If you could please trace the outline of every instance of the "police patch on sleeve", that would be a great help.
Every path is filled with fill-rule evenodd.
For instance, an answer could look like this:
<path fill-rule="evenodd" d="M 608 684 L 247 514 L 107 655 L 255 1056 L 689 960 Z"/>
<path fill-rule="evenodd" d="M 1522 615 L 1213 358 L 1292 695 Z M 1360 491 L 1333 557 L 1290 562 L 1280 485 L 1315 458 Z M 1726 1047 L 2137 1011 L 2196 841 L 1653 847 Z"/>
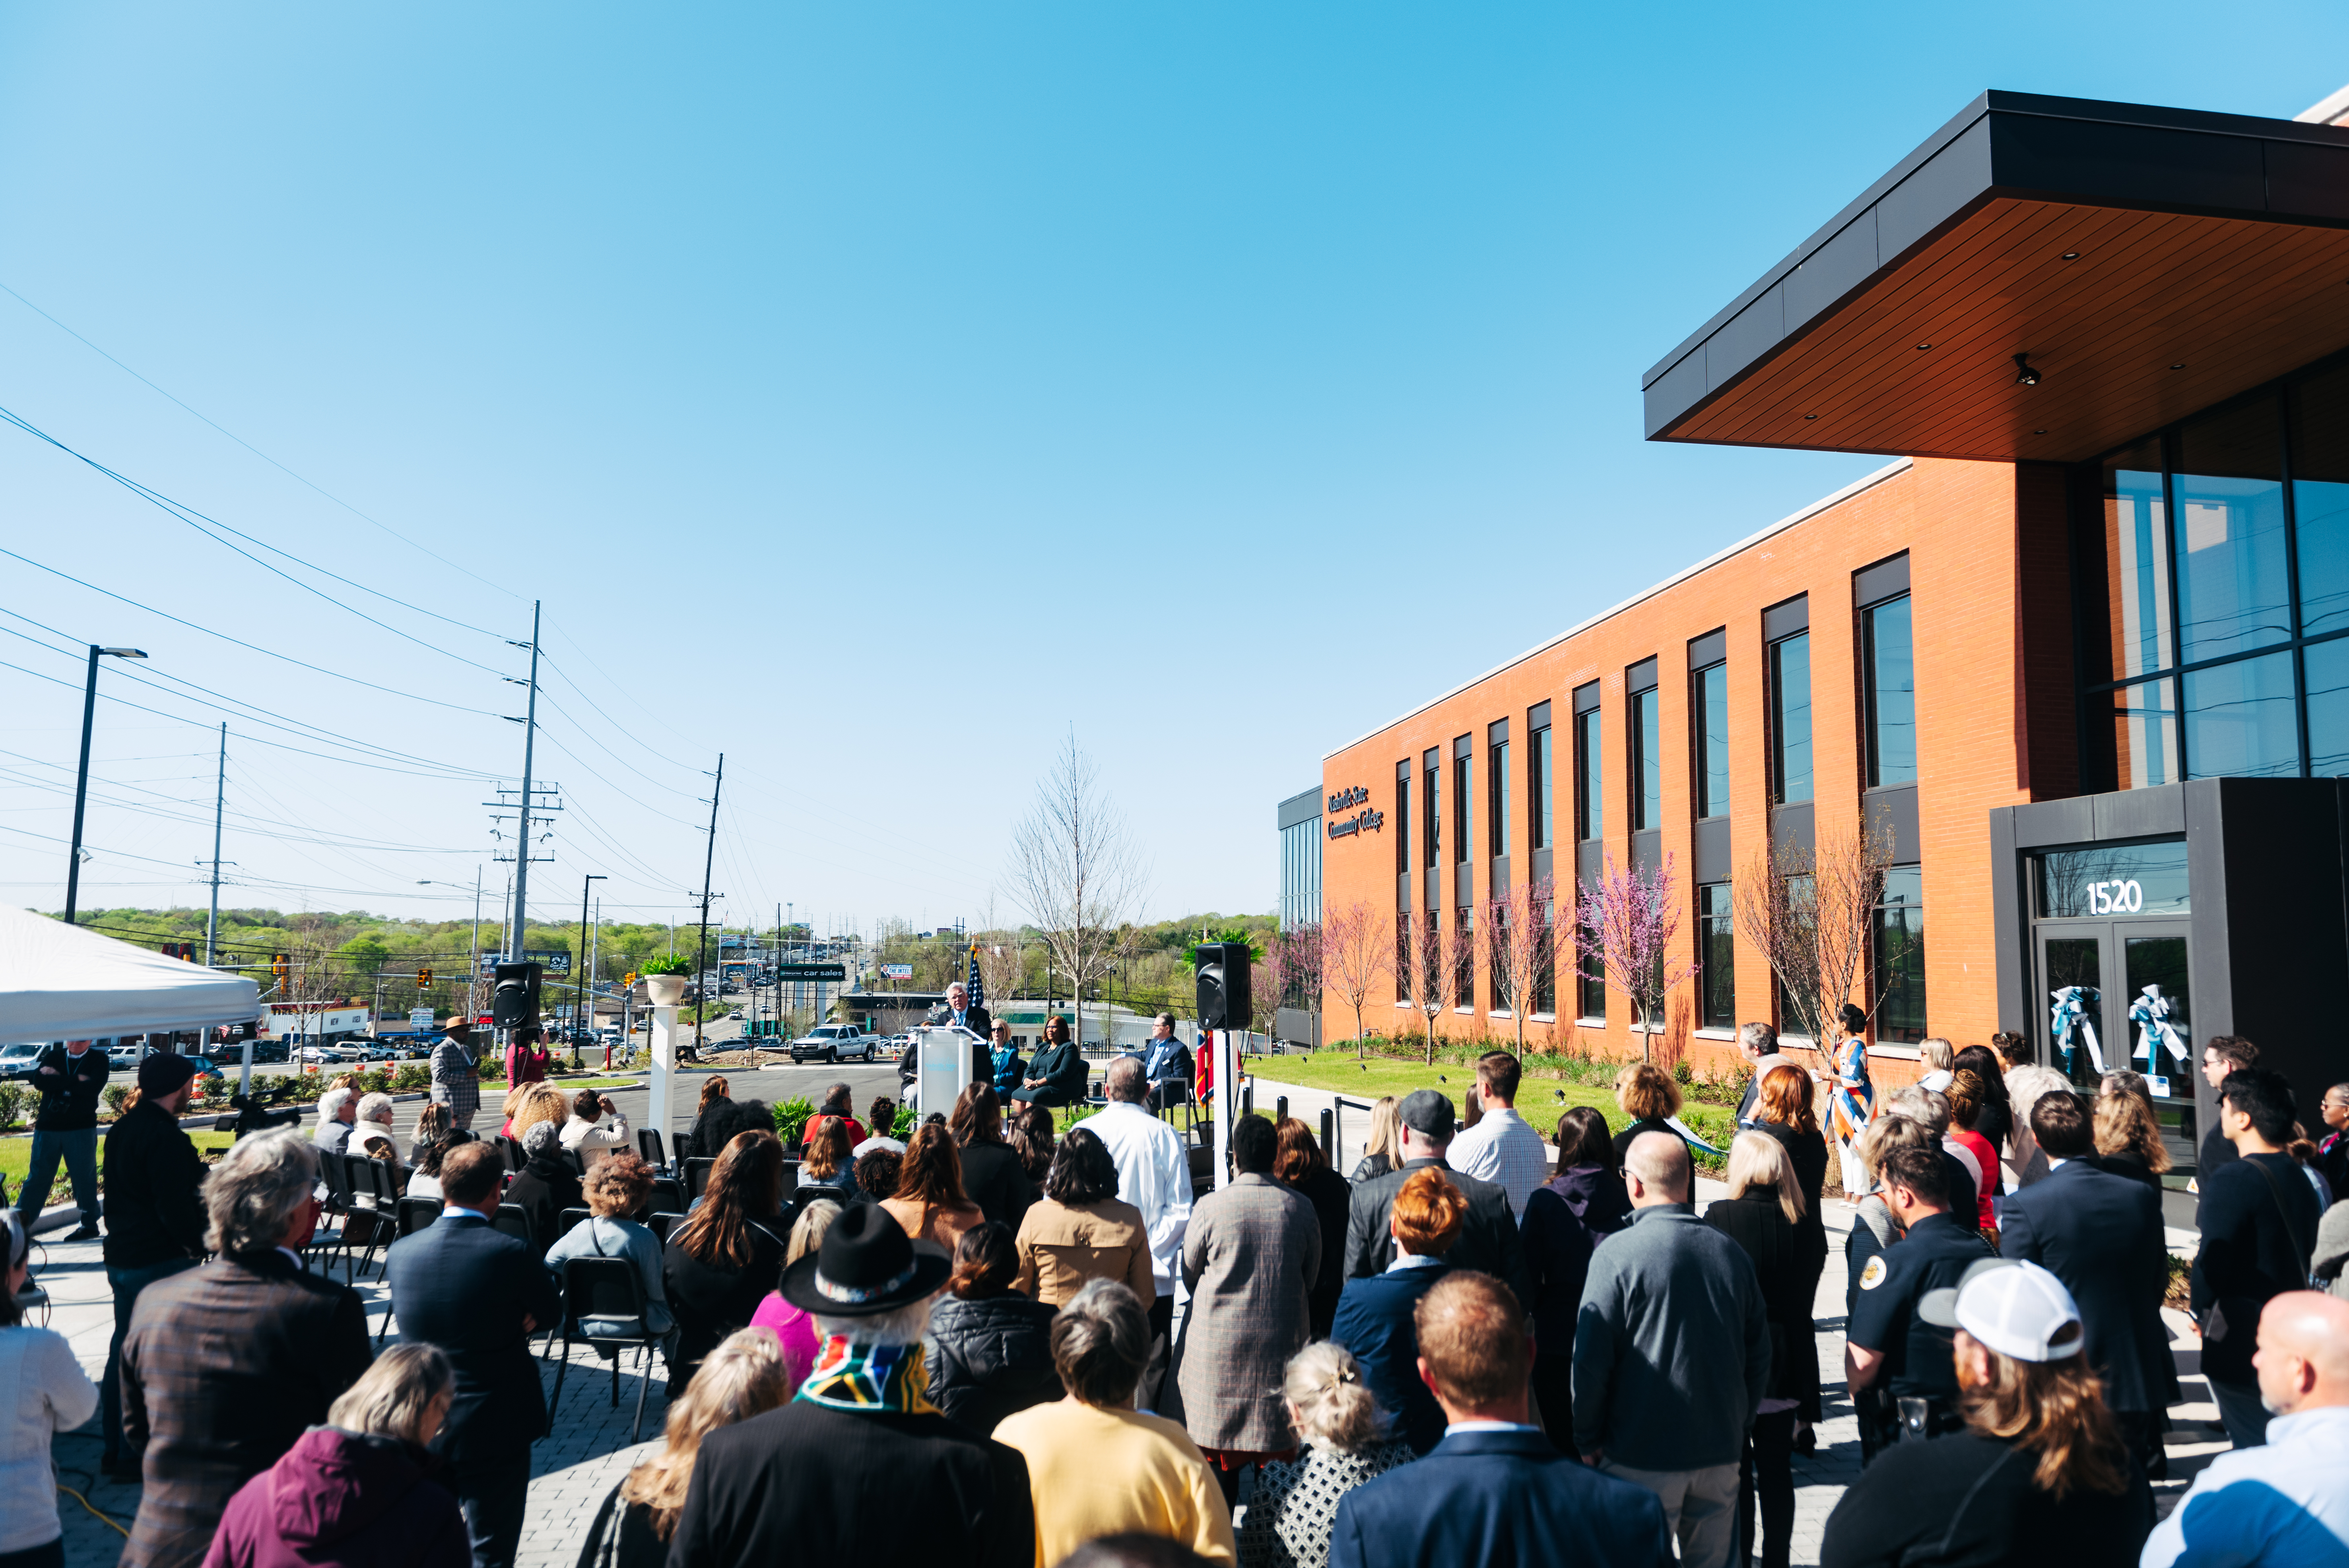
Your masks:
<path fill-rule="evenodd" d="M 1882 1255 L 1870 1257 L 1865 1265 L 1859 1280 L 1859 1289 L 1871 1290 L 1881 1284 L 1889 1273 Z"/>

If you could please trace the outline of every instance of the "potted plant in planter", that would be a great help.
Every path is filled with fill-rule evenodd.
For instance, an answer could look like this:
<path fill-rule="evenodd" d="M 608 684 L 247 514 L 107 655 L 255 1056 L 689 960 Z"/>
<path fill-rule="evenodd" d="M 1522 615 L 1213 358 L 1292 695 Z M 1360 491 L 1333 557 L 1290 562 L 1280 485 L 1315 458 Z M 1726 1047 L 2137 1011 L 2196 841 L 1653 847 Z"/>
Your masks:
<path fill-rule="evenodd" d="M 650 959 L 640 967 L 650 1002 L 655 1006 L 673 1007 L 681 1005 L 687 983 L 695 966 L 693 961 L 681 955 Z"/>

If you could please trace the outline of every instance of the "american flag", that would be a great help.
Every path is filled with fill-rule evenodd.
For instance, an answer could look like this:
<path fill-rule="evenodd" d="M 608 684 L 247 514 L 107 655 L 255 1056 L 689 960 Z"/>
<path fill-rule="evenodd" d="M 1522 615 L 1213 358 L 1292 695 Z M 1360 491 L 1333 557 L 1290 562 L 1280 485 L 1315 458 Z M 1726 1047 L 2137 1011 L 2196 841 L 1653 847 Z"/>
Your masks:
<path fill-rule="evenodd" d="M 969 1007 L 976 1009 L 985 1006 L 985 994 L 978 956 L 979 947 L 975 942 L 969 946 L 967 985 Z"/>

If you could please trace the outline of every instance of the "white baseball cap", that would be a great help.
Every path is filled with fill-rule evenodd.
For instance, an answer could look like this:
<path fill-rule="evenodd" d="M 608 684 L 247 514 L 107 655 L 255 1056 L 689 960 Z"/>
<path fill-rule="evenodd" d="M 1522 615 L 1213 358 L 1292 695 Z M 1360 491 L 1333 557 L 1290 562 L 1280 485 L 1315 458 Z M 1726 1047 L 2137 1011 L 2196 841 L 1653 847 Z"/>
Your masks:
<path fill-rule="evenodd" d="M 2077 1305 L 2059 1278 L 2043 1267 L 2022 1260 L 1985 1258 L 1969 1266 L 1957 1286 L 1927 1292 L 1920 1300 L 1917 1311 L 1927 1321 L 1945 1327 L 1961 1328 L 1986 1346 L 2018 1360 L 2042 1364 L 2069 1357 L 2082 1350 L 2085 1335 Z"/>

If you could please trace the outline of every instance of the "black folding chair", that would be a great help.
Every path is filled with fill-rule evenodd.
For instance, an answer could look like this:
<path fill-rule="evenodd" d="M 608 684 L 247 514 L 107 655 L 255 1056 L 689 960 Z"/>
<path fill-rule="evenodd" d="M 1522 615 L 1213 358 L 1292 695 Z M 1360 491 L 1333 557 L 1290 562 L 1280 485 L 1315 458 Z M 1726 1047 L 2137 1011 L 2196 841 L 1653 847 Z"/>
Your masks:
<path fill-rule="evenodd" d="M 591 1211 L 583 1207 L 564 1208 L 558 1215 L 556 1226 L 556 1240 L 559 1241 L 579 1223 L 590 1218 Z"/>
<path fill-rule="evenodd" d="M 407 1237 L 437 1222 L 444 1208 L 443 1200 L 429 1197 L 402 1197 L 397 1200 L 393 1222 L 397 1237 Z M 388 1295 L 383 1316 L 376 1339 L 378 1349 L 381 1347 L 393 1315 L 393 1304 Z"/>
<path fill-rule="evenodd" d="M 350 1206 L 350 1193 L 347 1171 L 342 1156 L 322 1148 L 315 1149 L 323 1181 L 327 1189 L 326 1212 L 336 1221 L 331 1235 L 315 1232 L 308 1252 L 324 1255 L 324 1268 L 331 1269 L 333 1259 L 345 1250 L 345 1223 Z"/>
<path fill-rule="evenodd" d="M 696 1159 L 686 1160 L 686 1192 L 688 1202 L 700 1198 L 708 1186 L 710 1173 L 716 1162 L 714 1159 Z"/>
<path fill-rule="evenodd" d="M 781 1191 L 782 1199 L 788 1202 L 793 1197 L 798 1189 L 802 1161 L 787 1159 L 782 1162 Z"/>
<path fill-rule="evenodd" d="M 564 1149 L 561 1152 L 574 1177 L 584 1179 L 587 1169 L 583 1151 L 576 1149 Z"/>
<path fill-rule="evenodd" d="M 657 1129 L 639 1129 L 636 1133 L 636 1141 L 640 1156 L 647 1166 L 657 1171 L 667 1168 L 667 1162 L 664 1150 L 662 1135 Z"/>
<path fill-rule="evenodd" d="M 676 1135 L 675 1140 L 677 1145 L 676 1161 L 680 1167 L 684 1161 L 698 1157 L 698 1144 L 694 1135 L 689 1132 L 683 1132 Z"/>
<path fill-rule="evenodd" d="M 659 1242 L 665 1246 L 671 1232 L 685 1217 L 682 1213 L 668 1212 L 654 1212 L 647 1216 L 645 1222 Z"/>
<path fill-rule="evenodd" d="M 374 1178 L 373 1161 L 364 1155 L 323 1151 L 322 1164 L 340 1171 L 347 1203 L 340 1228 L 341 1255 L 346 1265 L 346 1284 L 354 1283 L 365 1262 L 355 1261 L 353 1246 L 363 1246 L 359 1258 L 370 1262 L 391 1219 L 389 1208 L 379 1203 Z"/>
<path fill-rule="evenodd" d="M 681 1182 L 670 1178 L 663 1177 L 654 1179 L 647 1201 L 647 1212 L 681 1213 L 687 1206 L 687 1201 Z"/>
<path fill-rule="evenodd" d="M 520 1141 L 503 1133 L 494 1135 L 508 1173 L 519 1172 L 527 1165 L 527 1156 Z"/>
<path fill-rule="evenodd" d="M 566 1259 L 563 1270 L 564 1304 L 562 1331 L 564 1353 L 549 1402 L 547 1431 L 551 1434 L 573 1344 L 583 1341 L 612 1365 L 611 1407 L 617 1409 L 622 1355 L 631 1345 L 638 1349 L 639 1393 L 629 1442 L 638 1440 L 646 1398 L 650 1387 L 650 1352 L 662 1337 L 648 1331 L 645 1320 L 647 1306 L 642 1280 L 633 1261 L 626 1258 L 590 1256 Z M 585 1332 L 590 1322 L 616 1332 L 591 1336 Z"/>
<path fill-rule="evenodd" d="M 533 1225 L 529 1212 L 519 1204 L 500 1202 L 492 1221 L 493 1228 L 523 1243 L 533 1257 L 543 1257 L 544 1249 L 538 1244 Z"/>

